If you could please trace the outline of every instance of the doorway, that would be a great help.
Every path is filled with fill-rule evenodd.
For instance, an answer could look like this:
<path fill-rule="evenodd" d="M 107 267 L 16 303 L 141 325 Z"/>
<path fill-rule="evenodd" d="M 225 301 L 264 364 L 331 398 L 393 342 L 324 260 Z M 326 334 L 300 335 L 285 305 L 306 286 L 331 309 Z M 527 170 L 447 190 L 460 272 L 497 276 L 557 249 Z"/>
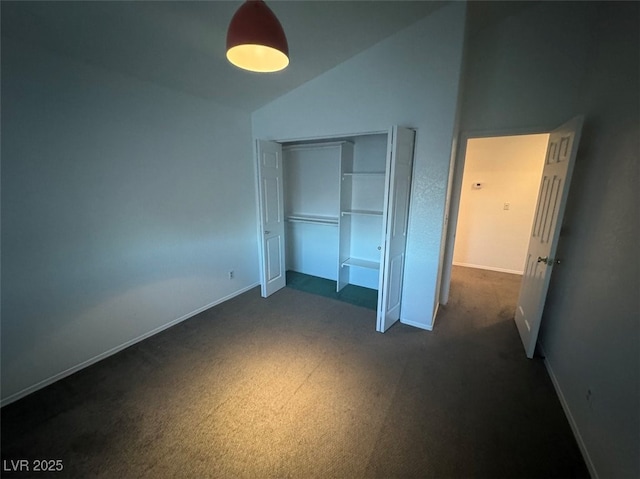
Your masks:
<path fill-rule="evenodd" d="M 540 183 L 549 134 L 534 134 L 479 138 L 471 138 L 467 141 L 453 251 L 453 265 L 519 275 L 523 274 L 525 261 Z"/>
<path fill-rule="evenodd" d="M 439 304 L 448 304 L 452 268 L 469 268 L 477 273 L 481 271 L 503 273 L 521 282 L 526 253 L 545 156 L 549 133 L 528 132 L 524 133 L 469 134 L 462 137 L 452 177 L 450 205 L 448 209 L 451 213 L 445 245 L 439 295 Z"/>
<path fill-rule="evenodd" d="M 574 165 L 577 156 L 584 116 L 576 116 L 549 132 L 534 215 L 530 222 L 530 239 L 526 254 L 521 286 L 514 318 L 520 336 L 528 358 L 534 357 L 541 320 L 553 266 L 562 262 L 555 257 L 557 248 Z M 449 192 L 457 192 L 447 199 L 447 212 L 451 212 L 453 220 L 450 225 L 448 214 L 445 218 L 444 234 L 446 239 L 443 243 L 440 265 L 439 283 L 442 287 L 437 296 L 442 304 L 446 304 L 448 300 L 456 237 L 458 213 L 462 199 L 464 162 L 467 147 L 471 138 L 486 138 L 490 136 L 467 135 L 461 143 L 462 147 L 455 169 L 451 171 Z M 474 189 L 483 189 L 483 181 L 475 180 L 470 186 Z M 503 202 L 503 210 L 510 211 L 511 202 Z M 521 156 L 518 150 L 514 156 Z"/>

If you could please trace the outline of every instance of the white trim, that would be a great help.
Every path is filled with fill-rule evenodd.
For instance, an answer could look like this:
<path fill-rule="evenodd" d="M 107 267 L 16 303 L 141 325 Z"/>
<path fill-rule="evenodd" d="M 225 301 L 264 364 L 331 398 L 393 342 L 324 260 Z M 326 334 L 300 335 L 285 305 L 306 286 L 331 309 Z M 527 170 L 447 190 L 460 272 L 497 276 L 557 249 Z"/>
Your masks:
<path fill-rule="evenodd" d="M 400 319 L 400 323 L 403 324 L 421 329 L 429 331 L 432 331 L 433 327 L 432 325 L 425 325 L 424 323 L 420 323 L 413 321 L 402 319 Z"/>
<path fill-rule="evenodd" d="M 559 399 L 564 412 L 567 418 L 575 438 L 592 479 L 599 479 L 599 476 L 578 428 L 576 421 L 574 419 L 569 406 L 565 398 L 559 383 L 548 360 L 546 359 L 547 355 L 541 342 L 537 342 L 544 357 L 544 363 L 555 390 Z"/>
<path fill-rule="evenodd" d="M 400 323 L 410 326 L 418 328 L 423 330 L 432 331 L 434 326 L 436 317 L 439 309 L 440 303 L 437 301 L 434 311 L 432 319 L 431 324 L 426 324 L 401 318 L 400 319 Z"/>
<path fill-rule="evenodd" d="M 479 269 L 494 271 L 499 272 L 513 274 L 523 276 L 523 270 L 514 270 L 495 267 L 465 263 L 455 262 L 455 261 L 451 263 L 455 266 L 459 266 L 472 268 Z"/>
<path fill-rule="evenodd" d="M 440 303 L 441 302 L 437 301 L 435 306 L 433 314 L 431 323 L 429 331 L 430 330 L 432 330 L 435 325 L 436 318 L 439 310 Z"/>
<path fill-rule="evenodd" d="M 333 141 L 338 142 L 349 142 L 351 139 L 362 136 L 379 135 L 388 135 L 390 130 L 384 130 L 364 131 L 352 133 L 340 133 L 315 136 L 291 138 L 282 138 L 270 140 L 280 143 L 284 146 L 289 143 L 295 143 L 299 142 L 303 143 L 318 142 L 320 143 Z M 259 138 L 263 140 L 267 138 Z"/>
<path fill-rule="evenodd" d="M 282 144 L 283 151 L 302 151 L 310 149 L 331 148 L 336 148 L 350 142 L 345 140 L 343 141 L 329 141 L 325 142 L 319 141 L 315 143 L 284 144 L 277 142 Z"/>
<path fill-rule="evenodd" d="M 0 407 L 3 407 L 70 375 L 96 363 L 125 349 L 158 333 L 213 307 L 260 285 L 260 283 L 254 283 L 233 293 L 184 315 L 122 344 L 102 353 L 79 364 L 54 375 L 5 398 L 0 401 Z"/>
<path fill-rule="evenodd" d="M 476 130 L 466 130 L 461 133 L 461 137 L 464 142 L 470 139 L 519 136 L 525 136 L 541 134 L 548 134 L 555 128 L 537 127 L 533 127 L 531 128 L 525 127 L 523 128 L 511 128 L 491 130 L 486 130 L 482 129 Z"/>

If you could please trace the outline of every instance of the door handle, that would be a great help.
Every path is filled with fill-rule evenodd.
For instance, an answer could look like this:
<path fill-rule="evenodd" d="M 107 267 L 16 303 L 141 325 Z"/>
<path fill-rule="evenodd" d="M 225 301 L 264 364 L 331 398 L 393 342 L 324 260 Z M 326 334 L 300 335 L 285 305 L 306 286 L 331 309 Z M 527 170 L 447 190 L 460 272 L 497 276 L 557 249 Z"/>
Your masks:
<path fill-rule="evenodd" d="M 558 259 L 555 259 L 547 257 L 538 257 L 537 262 L 539 263 L 543 262 L 547 265 L 559 264 L 562 262 Z"/>
<path fill-rule="evenodd" d="M 270 234 L 271 232 L 267 230 L 265 230 L 264 233 L 266 235 Z"/>

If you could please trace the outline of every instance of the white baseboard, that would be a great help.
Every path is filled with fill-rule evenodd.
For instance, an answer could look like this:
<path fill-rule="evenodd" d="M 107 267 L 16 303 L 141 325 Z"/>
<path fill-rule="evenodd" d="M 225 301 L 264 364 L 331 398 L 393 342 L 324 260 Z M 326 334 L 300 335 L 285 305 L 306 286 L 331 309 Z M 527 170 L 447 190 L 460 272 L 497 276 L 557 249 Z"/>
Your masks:
<path fill-rule="evenodd" d="M 426 324 L 403 319 L 401 317 L 400 322 L 401 323 L 410 326 L 429 331 L 432 331 L 433 327 L 433 325 L 424 325 Z"/>
<path fill-rule="evenodd" d="M 102 353 L 79 364 L 54 375 L 5 398 L 0 401 L 0 407 L 3 407 L 76 372 L 79 371 L 121 351 L 160 332 L 192 317 L 208 309 L 224 302 L 246 292 L 255 287 L 260 285 L 260 283 L 255 283 L 213 302 L 195 310 L 183 316 L 169 322 L 122 344 Z"/>
<path fill-rule="evenodd" d="M 436 318 L 439 310 L 440 304 L 440 302 L 436 302 L 436 307 L 435 305 L 434 312 L 432 318 L 431 325 L 429 330 L 432 330 L 435 325 Z"/>
<path fill-rule="evenodd" d="M 432 331 L 434 326 L 435 320 L 439 307 L 439 303 L 437 303 L 435 309 L 432 319 L 431 324 L 426 324 L 400 318 L 400 323 L 410 326 L 429 331 Z"/>
<path fill-rule="evenodd" d="M 564 412 L 568 420 L 573 433 L 588 469 L 592 479 L 599 479 L 599 476 L 592 461 L 586 446 L 583 440 L 577 425 L 574 419 L 568 404 L 565 398 L 559 383 L 553 371 L 552 367 L 546 357 L 547 356 L 542 344 L 538 341 L 538 345 L 544 357 L 544 363 L 551 380 L 562 406 Z"/>
<path fill-rule="evenodd" d="M 523 275 L 523 270 L 515 270 L 495 267 L 483 265 L 471 264 L 467 263 L 453 262 L 452 264 L 455 266 L 459 266 L 471 268 L 480 269 L 499 272 L 512 274 Z"/>

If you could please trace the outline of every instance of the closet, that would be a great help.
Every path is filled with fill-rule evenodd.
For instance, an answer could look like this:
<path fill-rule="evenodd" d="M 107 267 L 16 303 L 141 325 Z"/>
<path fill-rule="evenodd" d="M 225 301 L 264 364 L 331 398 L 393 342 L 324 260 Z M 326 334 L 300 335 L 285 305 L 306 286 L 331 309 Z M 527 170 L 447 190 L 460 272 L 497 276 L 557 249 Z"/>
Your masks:
<path fill-rule="evenodd" d="M 378 290 L 377 330 L 383 332 L 399 318 L 414 142 L 414 131 L 394 126 L 388 133 L 352 136 L 348 138 L 282 143 L 258 140 L 258 190 L 261 215 L 262 294 L 267 296 L 285 285 L 286 271 L 289 270 L 335 281 L 338 292 L 350 284 Z"/>

